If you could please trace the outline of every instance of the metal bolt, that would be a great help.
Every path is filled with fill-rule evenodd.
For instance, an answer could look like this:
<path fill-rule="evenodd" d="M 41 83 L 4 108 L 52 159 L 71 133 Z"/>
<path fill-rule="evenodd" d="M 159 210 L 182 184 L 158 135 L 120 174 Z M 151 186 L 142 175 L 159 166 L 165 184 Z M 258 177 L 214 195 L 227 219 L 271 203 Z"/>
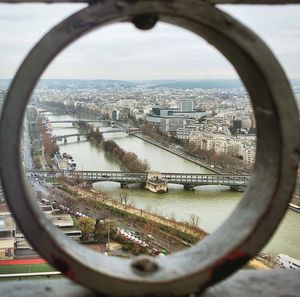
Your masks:
<path fill-rule="evenodd" d="M 143 14 L 135 16 L 132 20 L 132 22 L 135 26 L 135 27 L 141 30 L 148 30 L 153 28 L 157 22 L 158 20 L 158 16 L 154 14 Z"/>
<path fill-rule="evenodd" d="M 158 264 L 152 258 L 143 256 L 144 257 L 138 258 L 132 263 L 132 266 L 137 273 L 149 274 L 157 271 L 159 268 Z"/>

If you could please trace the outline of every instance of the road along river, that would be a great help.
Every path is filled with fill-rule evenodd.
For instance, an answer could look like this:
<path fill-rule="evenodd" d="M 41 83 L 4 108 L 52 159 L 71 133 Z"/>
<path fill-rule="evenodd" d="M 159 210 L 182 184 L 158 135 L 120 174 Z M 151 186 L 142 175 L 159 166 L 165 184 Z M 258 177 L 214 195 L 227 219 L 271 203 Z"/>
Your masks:
<path fill-rule="evenodd" d="M 163 195 L 155 194 L 140 188 L 140 185 L 131 185 L 129 191 L 129 202 L 139 208 L 169 217 L 173 217 L 178 220 L 189 221 L 191 214 L 195 214 L 200 217 L 199 227 L 210 233 L 223 223 L 233 210 L 240 200 L 242 195 L 241 193 L 230 191 L 228 187 L 214 186 L 205 186 L 199 187 L 194 191 L 185 191 L 181 185 L 169 185 L 169 191 Z M 140 159 L 145 159 L 149 162 L 151 169 L 163 172 L 204 173 L 209 173 L 209 171 L 184 159 L 135 137 L 119 132 L 118 133 L 104 134 L 105 139 L 109 139 L 113 140 L 125 150 L 135 152 Z M 62 140 L 58 142 L 61 153 L 66 152 L 71 154 L 77 163 L 77 170 L 121 170 L 120 165 L 102 150 L 101 146 L 97 146 L 82 137 L 80 143 L 75 136 L 74 138 L 68 138 L 66 145 Z M 285 253 L 293 257 L 300 259 L 300 214 L 289 210 L 278 230 L 264 250 L 271 255 L 276 255 L 280 253 Z M 95 189 L 100 189 L 106 191 L 113 197 L 118 198 L 121 190 L 119 184 L 111 182 L 103 182 L 94 184 Z M 75 128 L 70 124 L 52 124 L 53 130 L 53 135 L 63 135 L 75 133 L 79 130 Z M 48 113 L 49 120 L 72 120 L 76 117 L 67 115 L 61 116 Z M 110 130 L 112 127 L 106 127 L 96 124 L 100 127 L 100 131 Z"/>

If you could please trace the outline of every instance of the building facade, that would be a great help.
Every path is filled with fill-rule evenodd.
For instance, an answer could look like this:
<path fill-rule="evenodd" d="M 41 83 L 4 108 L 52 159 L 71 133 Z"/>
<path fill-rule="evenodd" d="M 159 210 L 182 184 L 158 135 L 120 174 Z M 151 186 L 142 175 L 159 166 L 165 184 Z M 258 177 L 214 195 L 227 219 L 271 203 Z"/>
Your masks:
<path fill-rule="evenodd" d="M 189 112 L 193 111 L 193 100 L 189 99 L 184 99 L 186 100 L 180 100 L 179 103 L 179 111 L 182 112 Z"/>

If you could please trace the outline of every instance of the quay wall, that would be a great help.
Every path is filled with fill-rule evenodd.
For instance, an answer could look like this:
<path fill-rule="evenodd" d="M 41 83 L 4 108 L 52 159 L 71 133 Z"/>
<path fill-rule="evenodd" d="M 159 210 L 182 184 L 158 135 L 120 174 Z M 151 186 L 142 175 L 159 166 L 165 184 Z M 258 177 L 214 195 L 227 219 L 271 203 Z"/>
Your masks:
<path fill-rule="evenodd" d="M 131 135 L 140 139 L 167 151 L 182 158 L 187 160 L 191 162 L 207 169 L 217 174 L 223 174 L 224 172 L 220 169 L 213 168 L 208 164 L 202 161 L 201 161 L 194 157 L 184 154 L 181 153 L 175 149 L 169 148 L 141 134 L 133 134 Z"/>

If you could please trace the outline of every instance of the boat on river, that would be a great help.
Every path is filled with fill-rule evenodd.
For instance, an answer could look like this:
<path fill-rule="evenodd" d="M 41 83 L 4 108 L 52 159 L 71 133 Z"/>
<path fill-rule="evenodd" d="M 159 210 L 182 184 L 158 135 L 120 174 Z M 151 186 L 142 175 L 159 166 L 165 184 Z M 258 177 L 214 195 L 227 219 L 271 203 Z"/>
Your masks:
<path fill-rule="evenodd" d="M 60 153 L 55 153 L 57 154 L 54 154 L 53 160 L 58 169 L 66 172 L 72 170 L 71 167 L 66 160 L 62 157 Z"/>
<path fill-rule="evenodd" d="M 76 168 L 76 163 L 71 155 L 66 153 L 63 153 L 62 156 L 63 160 L 68 163 L 71 168 L 71 170 L 75 170 Z"/>
<path fill-rule="evenodd" d="M 149 190 L 154 193 L 165 193 L 168 191 L 167 182 L 166 180 L 162 179 L 160 172 L 154 171 L 148 173 L 147 180 L 145 185 L 145 189 Z"/>
<path fill-rule="evenodd" d="M 293 258 L 285 254 L 280 254 L 276 256 L 274 260 L 275 262 L 280 268 L 294 270 L 300 270 L 300 260 Z"/>

